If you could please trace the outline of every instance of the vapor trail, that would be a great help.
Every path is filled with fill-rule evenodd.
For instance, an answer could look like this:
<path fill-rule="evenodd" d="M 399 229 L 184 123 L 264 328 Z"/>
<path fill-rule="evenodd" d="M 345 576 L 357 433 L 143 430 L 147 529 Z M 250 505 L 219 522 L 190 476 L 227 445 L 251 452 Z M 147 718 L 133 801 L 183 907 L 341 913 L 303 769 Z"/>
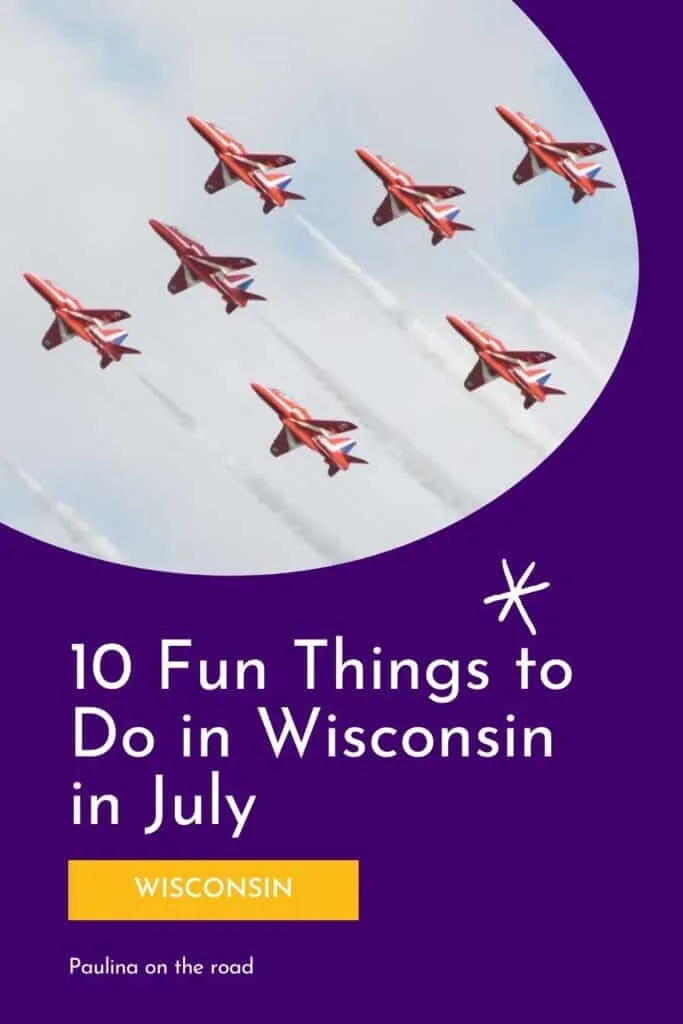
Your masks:
<path fill-rule="evenodd" d="M 591 354 L 580 341 L 567 332 L 551 318 L 537 307 L 534 301 L 523 292 L 508 278 L 488 262 L 480 253 L 473 249 L 469 249 L 472 259 L 508 294 L 514 299 L 519 306 L 532 314 L 541 329 L 550 337 L 560 342 L 573 356 L 599 383 L 604 384 L 608 376 L 608 372 Z"/>
<path fill-rule="evenodd" d="M 110 540 L 98 532 L 80 517 L 72 507 L 61 501 L 54 499 L 36 479 L 22 468 L 3 455 L 0 459 L 6 468 L 24 487 L 27 491 L 41 503 L 51 517 L 58 521 L 61 526 L 81 552 L 108 561 L 123 563 L 124 559 Z"/>
<path fill-rule="evenodd" d="M 300 215 L 295 215 L 298 222 L 319 245 L 331 262 L 347 273 L 363 294 L 377 305 L 393 323 L 418 342 L 424 354 L 438 370 L 447 372 L 461 385 L 464 378 L 471 368 L 465 359 L 450 345 L 400 305 L 399 301 L 393 294 L 338 248 L 316 228 Z M 545 456 L 559 444 L 551 433 L 537 422 L 506 393 L 497 390 L 483 388 L 477 396 L 507 427 L 518 438 L 534 448 L 540 454 Z"/>
<path fill-rule="evenodd" d="M 260 320 L 279 340 L 338 401 L 381 439 L 396 459 L 422 486 L 452 509 L 461 513 L 472 510 L 477 501 L 465 488 L 446 479 L 443 471 L 420 451 L 406 435 L 399 431 L 395 425 L 389 425 L 369 406 L 341 384 L 296 342 L 260 313 Z"/>
<path fill-rule="evenodd" d="M 142 374 L 136 373 L 137 379 L 161 404 L 178 425 L 194 435 L 209 451 L 218 456 L 223 462 L 263 506 L 273 513 L 313 550 L 329 562 L 347 562 L 351 556 L 344 549 L 337 540 L 303 515 L 261 477 L 235 461 L 232 456 L 218 440 L 204 430 L 198 420 L 188 413 L 169 396 Z"/>

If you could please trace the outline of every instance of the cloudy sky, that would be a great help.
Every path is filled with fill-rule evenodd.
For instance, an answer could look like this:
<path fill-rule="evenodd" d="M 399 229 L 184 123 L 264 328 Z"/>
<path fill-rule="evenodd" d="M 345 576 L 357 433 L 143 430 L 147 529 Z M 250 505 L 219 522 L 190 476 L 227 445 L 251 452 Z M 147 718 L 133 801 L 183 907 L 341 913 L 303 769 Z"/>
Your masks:
<path fill-rule="evenodd" d="M 608 132 L 560 56 L 510 0 L 351 0 L 334 6 L 311 0 L 250 4 L 203 0 L 185 5 L 149 0 L 5 0 L 0 48 L 0 155 L 3 167 L 1 276 L 4 337 L 0 456 L 0 506 L 4 523 L 52 543 L 152 568 L 201 573 L 259 573 L 308 568 L 392 548 L 444 527 L 497 496 L 530 471 L 576 426 L 597 397 L 621 353 L 631 321 L 637 281 L 636 239 L 628 196 L 614 152 L 605 153 L 603 176 L 619 187 L 573 207 L 567 185 L 549 174 L 518 189 L 510 178 L 523 153 L 521 142 L 494 112 L 498 102 L 524 111 L 561 137 L 609 142 Z M 523 414 L 519 394 L 500 381 L 470 396 L 461 385 L 474 356 L 443 319 L 448 312 L 480 321 L 514 348 L 542 347 L 557 353 L 552 382 L 569 393 Z M 379 183 L 354 155 L 359 145 L 383 154 L 422 181 L 461 185 L 462 219 L 477 230 L 433 249 L 426 226 L 408 217 L 377 230 L 370 219 L 382 196 Z M 216 158 L 185 121 L 190 113 L 215 121 L 255 151 L 288 152 L 295 157 L 293 188 L 308 198 L 264 217 L 256 194 L 241 185 L 209 197 L 202 188 Z M 51 278 L 87 305 L 129 309 L 129 343 L 144 352 L 101 373 L 94 352 L 77 340 L 47 354 L 39 343 L 50 322 L 49 309 L 22 279 L 26 270 Z M 371 462 L 329 480 L 322 460 L 302 449 L 276 461 L 268 452 L 279 423 L 247 386 L 252 379 L 281 388 L 319 417 L 358 421 L 357 453 Z M 166 290 L 176 258 L 148 226 L 150 216 L 176 225 L 216 253 L 257 259 L 255 290 L 270 300 L 227 317 L 219 297 L 202 286 L 172 297 Z"/>

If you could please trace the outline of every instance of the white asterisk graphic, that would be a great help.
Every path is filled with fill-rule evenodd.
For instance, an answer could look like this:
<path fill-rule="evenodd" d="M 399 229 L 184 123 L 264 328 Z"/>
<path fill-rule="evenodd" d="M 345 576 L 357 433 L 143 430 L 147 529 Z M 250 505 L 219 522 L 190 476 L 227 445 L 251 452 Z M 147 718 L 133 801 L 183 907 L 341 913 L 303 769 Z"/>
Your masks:
<path fill-rule="evenodd" d="M 515 582 L 506 559 L 502 559 L 502 568 L 509 588 L 506 592 L 486 597 L 483 602 L 486 605 L 501 601 L 505 602 L 498 617 L 498 622 L 503 622 L 513 606 L 517 607 L 520 615 L 532 635 L 536 635 L 537 631 L 522 601 L 522 597 L 550 588 L 550 582 L 545 582 L 525 587 L 526 582 L 532 574 L 536 566 L 536 562 L 531 562 L 519 580 Z"/>

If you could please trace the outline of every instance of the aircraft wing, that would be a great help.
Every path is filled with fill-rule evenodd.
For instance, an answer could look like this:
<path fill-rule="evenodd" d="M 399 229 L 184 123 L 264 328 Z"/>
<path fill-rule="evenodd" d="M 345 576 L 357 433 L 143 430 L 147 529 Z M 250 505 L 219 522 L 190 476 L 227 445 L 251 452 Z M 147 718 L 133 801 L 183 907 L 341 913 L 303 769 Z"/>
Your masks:
<path fill-rule="evenodd" d="M 273 442 L 270 448 L 271 454 L 276 457 L 284 455 L 300 446 L 302 442 L 297 439 L 286 427 L 283 427 Z"/>
<path fill-rule="evenodd" d="M 519 360 L 530 365 L 536 365 L 553 360 L 556 358 L 553 354 L 542 351 L 518 350 L 507 350 L 499 355 L 503 357 Z"/>
<path fill-rule="evenodd" d="M 410 187 L 420 193 L 439 199 L 446 199 L 456 197 L 464 194 L 464 190 L 458 187 L 450 185 L 421 185 L 417 184 Z"/>
<path fill-rule="evenodd" d="M 209 193 L 214 193 L 226 187 L 226 185 L 231 184 L 237 179 L 223 163 L 219 162 L 208 177 L 205 183 L 205 190 Z"/>
<path fill-rule="evenodd" d="M 556 142 L 552 145 L 567 152 L 580 156 L 589 156 L 606 151 L 606 147 L 600 144 L 583 142 Z"/>
<path fill-rule="evenodd" d="M 123 310 L 109 309 L 83 308 L 78 311 L 81 316 L 91 317 L 105 323 L 111 323 L 129 318 L 130 314 Z"/>
<path fill-rule="evenodd" d="M 529 150 L 516 169 L 513 175 L 513 180 L 520 185 L 543 173 L 547 170 L 546 166 L 534 157 Z"/>
<path fill-rule="evenodd" d="M 42 340 L 42 346 L 47 350 L 54 349 L 70 338 L 74 336 L 74 332 L 67 329 L 64 324 L 55 318 Z"/>
<path fill-rule="evenodd" d="M 291 164 L 295 162 L 294 158 L 285 154 L 251 153 L 245 153 L 243 156 L 264 166 L 277 168 Z"/>
<path fill-rule="evenodd" d="M 175 294 L 189 288 L 198 283 L 199 279 L 195 276 L 181 264 L 169 281 L 167 287 L 169 292 Z"/>
<path fill-rule="evenodd" d="M 334 434 L 342 434 L 357 429 L 357 425 L 346 421 L 325 420 L 317 419 L 308 419 L 306 423 L 323 430 L 328 431 Z"/>
<path fill-rule="evenodd" d="M 480 359 L 479 359 L 465 381 L 465 388 L 469 391 L 473 391 L 478 389 L 496 378 L 497 374 L 492 370 Z"/>
<path fill-rule="evenodd" d="M 249 258 L 241 257 L 225 257 L 209 255 L 205 259 L 210 263 L 225 269 L 239 269 L 256 265 L 256 261 Z"/>
<path fill-rule="evenodd" d="M 396 218 L 401 216 L 407 212 L 405 208 L 396 202 L 391 195 L 387 194 L 385 198 L 377 209 L 372 219 L 374 224 L 378 226 L 382 226 Z"/>

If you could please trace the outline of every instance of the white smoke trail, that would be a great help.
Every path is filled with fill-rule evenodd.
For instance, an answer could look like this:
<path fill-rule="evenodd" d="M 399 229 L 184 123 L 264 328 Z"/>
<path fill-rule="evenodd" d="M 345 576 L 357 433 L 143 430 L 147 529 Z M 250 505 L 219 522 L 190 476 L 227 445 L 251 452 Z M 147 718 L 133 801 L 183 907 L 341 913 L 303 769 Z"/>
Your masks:
<path fill-rule="evenodd" d="M 550 337 L 560 342 L 579 364 L 587 370 L 597 382 L 604 384 L 608 377 L 608 372 L 592 355 L 581 342 L 566 331 L 551 318 L 540 310 L 532 299 L 523 292 L 507 277 L 493 266 L 477 251 L 470 248 L 469 251 L 472 258 L 501 289 L 511 296 L 520 307 L 531 313 L 541 329 Z"/>
<path fill-rule="evenodd" d="M 444 472 L 420 451 L 406 435 L 401 432 L 395 424 L 390 425 L 376 413 L 373 409 L 345 387 L 324 368 L 296 342 L 261 314 L 259 318 L 283 345 L 288 348 L 320 383 L 367 428 L 373 431 L 415 480 L 450 508 L 462 514 L 473 509 L 479 502 L 463 487 L 446 479 Z"/>
<path fill-rule="evenodd" d="M 26 490 L 41 503 L 51 517 L 57 521 L 81 552 L 108 561 L 121 563 L 125 561 L 111 541 L 97 531 L 81 518 L 72 507 L 61 501 L 54 499 L 34 477 L 5 456 L 0 456 L 0 460 L 9 472 L 23 485 Z"/>
<path fill-rule="evenodd" d="M 357 285 L 362 293 L 379 307 L 391 321 L 419 343 L 425 356 L 440 370 L 448 373 L 461 385 L 471 367 L 452 345 L 447 344 L 443 339 L 402 307 L 396 297 L 349 257 L 338 249 L 330 240 L 302 216 L 295 215 L 296 219 L 306 231 L 318 244 L 332 262 L 346 273 Z M 543 456 L 548 454 L 559 444 L 553 435 L 537 422 L 508 394 L 495 389 L 483 388 L 478 394 L 479 399 L 501 420 L 514 435 L 532 447 Z"/>
<path fill-rule="evenodd" d="M 136 378 L 163 406 L 176 423 L 195 436 L 201 444 L 220 459 L 262 505 L 280 518 L 283 523 L 318 555 L 333 563 L 348 561 L 352 557 L 335 538 L 289 503 L 287 499 L 257 474 L 235 460 L 222 443 L 205 431 L 197 419 L 182 408 L 178 403 L 142 374 L 137 373 Z"/>

